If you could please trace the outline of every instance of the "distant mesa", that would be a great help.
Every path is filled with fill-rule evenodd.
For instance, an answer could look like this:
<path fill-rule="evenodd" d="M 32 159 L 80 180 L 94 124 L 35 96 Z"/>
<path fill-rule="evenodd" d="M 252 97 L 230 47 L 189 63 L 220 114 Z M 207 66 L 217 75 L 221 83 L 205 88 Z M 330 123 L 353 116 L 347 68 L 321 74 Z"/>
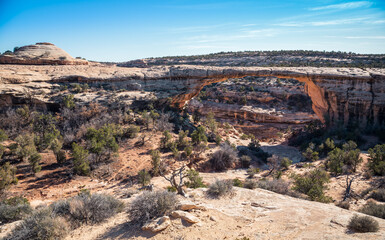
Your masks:
<path fill-rule="evenodd" d="M 14 52 L 8 51 L 0 55 L 0 64 L 13 64 L 36 65 L 87 65 L 88 61 L 82 59 L 74 58 L 66 52 L 60 48 L 51 43 L 41 42 L 34 45 L 29 45 L 14 49 Z"/>

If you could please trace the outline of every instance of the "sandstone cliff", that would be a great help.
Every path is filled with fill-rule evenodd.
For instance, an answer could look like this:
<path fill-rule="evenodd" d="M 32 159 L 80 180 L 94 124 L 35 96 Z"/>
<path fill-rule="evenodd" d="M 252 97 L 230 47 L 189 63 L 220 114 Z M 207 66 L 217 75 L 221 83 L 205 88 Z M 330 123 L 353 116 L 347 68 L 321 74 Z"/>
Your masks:
<path fill-rule="evenodd" d="M 159 98 L 171 97 L 174 104 L 179 107 L 183 107 L 185 103 L 198 94 L 201 89 L 206 85 L 232 78 L 238 78 L 248 76 L 273 76 L 281 78 L 291 78 L 305 83 L 305 90 L 312 100 L 314 113 L 323 121 L 342 122 L 346 124 L 350 122 L 359 122 L 362 127 L 368 124 L 384 124 L 385 118 L 385 69 L 333 68 L 320 68 L 306 67 L 298 68 L 276 67 L 271 68 L 259 67 L 227 67 L 189 66 L 162 66 L 147 68 L 122 68 L 114 66 L 97 65 L 79 66 L 38 66 L 0 65 L 0 95 L 24 97 L 26 91 L 34 91 L 38 90 L 45 93 L 44 97 L 36 93 L 33 97 L 47 102 L 52 101 L 49 97 L 55 84 L 73 82 L 83 82 L 115 85 L 129 92 L 139 91 L 153 94 Z"/>

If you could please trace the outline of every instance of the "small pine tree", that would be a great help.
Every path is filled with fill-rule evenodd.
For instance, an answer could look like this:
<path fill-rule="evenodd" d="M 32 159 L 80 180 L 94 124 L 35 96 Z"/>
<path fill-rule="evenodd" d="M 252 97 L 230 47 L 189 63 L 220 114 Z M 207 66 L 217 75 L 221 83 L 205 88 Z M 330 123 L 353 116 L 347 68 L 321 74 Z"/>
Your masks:
<path fill-rule="evenodd" d="M 82 175 L 89 175 L 90 171 L 90 168 L 88 160 L 87 161 L 88 155 L 88 150 L 85 149 L 79 145 L 75 143 L 72 144 L 72 150 L 73 148 L 72 154 L 74 166 L 74 170 L 75 174 Z"/>

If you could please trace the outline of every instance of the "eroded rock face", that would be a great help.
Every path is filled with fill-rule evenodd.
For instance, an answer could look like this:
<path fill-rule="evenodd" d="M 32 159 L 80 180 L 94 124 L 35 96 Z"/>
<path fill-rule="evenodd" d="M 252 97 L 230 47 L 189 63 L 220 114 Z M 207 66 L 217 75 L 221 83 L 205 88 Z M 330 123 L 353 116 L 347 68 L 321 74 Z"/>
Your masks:
<path fill-rule="evenodd" d="M 357 122 L 362 126 L 369 124 L 385 124 L 385 69 L 331 68 L 314 68 L 310 67 L 294 68 L 276 67 L 272 68 L 258 67 L 221 67 L 199 66 L 162 66 L 147 68 L 125 68 L 95 64 L 86 66 L 42 66 L 0 65 L 0 94 L 17 95 L 22 97 L 25 91 L 44 91 L 45 95 L 33 94 L 33 98 L 38 98 L 42 101 L 55 101 L 49 98 L 49 94 L 55 84 L 72 82 L 106 84 L 118 85 L 127 82 L 125 91 L 131 92 L 150 93 L 159 98 L 171 97 L 174 105 L 178 107 L 183 107 L 185 103 L 197 95 L 204 86 L 231 78 L 238 78 L 248 76 L 273 76 L 281 78 L 291 78 L 305 83 L 305 90 L 312 100 L 313 110 L 322 121 L 336 122 L 341 121 L 346 124 L 350 122 Z M 134 84 L 141 90 L 127 89 L 130 84 Z M 87 101 L 87 95 L 83 95 L 84 101 Z"/>
<path fill-rule="evenodd" d="M 53 64 L 62 65 L 85 65 L 89 63 L 86 60 L 76 59 L 71 56 L 66 52 L 53 44 L 49 43 L 37 43 L 34 45 L 30 45 L 19 48 L 12 54 L 6 54 L 0 55 L 0 64 L 18 64 L 41 65 L 49 65 Z"/>

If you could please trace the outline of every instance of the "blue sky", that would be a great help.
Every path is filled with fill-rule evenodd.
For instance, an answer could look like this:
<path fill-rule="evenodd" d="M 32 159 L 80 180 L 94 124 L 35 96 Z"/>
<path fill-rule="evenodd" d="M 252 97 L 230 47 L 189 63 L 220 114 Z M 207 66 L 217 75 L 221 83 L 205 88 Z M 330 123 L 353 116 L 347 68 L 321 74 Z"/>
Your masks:
<path fill-rule="evenodd" d="M 229 0 L 225 1 L 209 0 L 157 0 L 138 0 L 134 1 L 100 0 L 0 0 L 0 52 L 20 46 L 41 42 L 52 42 L 74 56 L 80 56 L 91 60 L 106 61 L 123 61 L 147 57 L 200 54 L 224 51 L 300 49 L 311 50 L 329 50 L 351 51 L 361 53 L 385 53 L 385 0 L 357 1 L 311 0 L 304 1 L 290 0 Z"/>

